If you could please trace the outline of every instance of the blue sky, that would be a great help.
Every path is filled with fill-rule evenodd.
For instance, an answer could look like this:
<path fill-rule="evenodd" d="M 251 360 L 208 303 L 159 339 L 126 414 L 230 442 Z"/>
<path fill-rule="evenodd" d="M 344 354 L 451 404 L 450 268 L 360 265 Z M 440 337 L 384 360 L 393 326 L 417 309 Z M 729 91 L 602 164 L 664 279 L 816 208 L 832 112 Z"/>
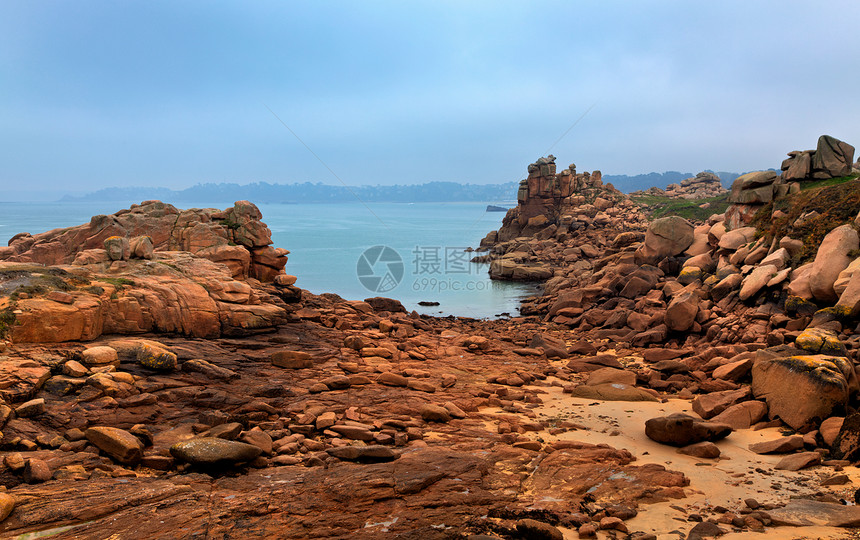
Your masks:
<path fill-rule="evenodd" d="M 777 166 L 788 150 L 812 148 L 824 132 L 860 146 L 857 93 L 860 81 L 856 31 L 860 10 L 858 2 L 725 1 L 591 2 L 374 2 L 169 2 L 8 1 L 0 7 L 0 179 L 7 193 L 79 193 L 109 186 L 156 186 L 183 188 L 201 182 L 339 182 L 266 108 L 273 110 L 347 185 L 417 183 L 436 180 L 489 183 L 517 180 L 590 107 L 594 106 L 552 150 L 562 164 L 612 174 L 713 169 L 737 172 Z"/>

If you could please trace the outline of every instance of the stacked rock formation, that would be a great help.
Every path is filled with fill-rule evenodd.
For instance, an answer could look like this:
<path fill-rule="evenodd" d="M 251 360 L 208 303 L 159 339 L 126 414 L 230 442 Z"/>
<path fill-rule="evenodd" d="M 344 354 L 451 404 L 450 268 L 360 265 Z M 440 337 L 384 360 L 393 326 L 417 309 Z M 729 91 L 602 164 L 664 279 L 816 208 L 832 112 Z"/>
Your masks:
<path fill-rule="evenodd" d="M 818 179 L 826 179 L 845 176 L 852 173 L 855 148 L 849 144 L 828 135 L 823 135 L 819 138 L 816 150 L 794 151 L 788 153 L 788 159 L 784 160 L 781 166 L 782 176 L 785 181 L 798 181 Z"/>
<path fill-rule="evenodd" d="M 553 266 L 579 261 L 588 266 L 588 259 L 595 258 L 622 229 L 630 232 L 634 240 L 637 232 L 645 229 L 646 218 L 628 197 L 609 184 L 603 184 L 600 171 L 577 173 L 573 164 L 560 173 L 556 173 L 555 157 L 551 155 L 528 166 L 529 177 L 521 181 L 518 192 L 518 206 L 508 211 L 499 230 L 490 232 L 481 242 L 481 250 L 491 251 L 487 255 L 476 257 L 474 262 L 490 262 L 490 276 L 495 279 L 526 280 L 543 280 L 553 277 Z"/>
<path fill-rule="evenodd" d="M 669 184 L 661 194 L 675 198 L 680 198 L 690 200 L 715 197 L 727 192 L 718 176 L 710 172 L 700 172 L 694 177 L 687 178 L 683 180 L 678 184 Z"/>

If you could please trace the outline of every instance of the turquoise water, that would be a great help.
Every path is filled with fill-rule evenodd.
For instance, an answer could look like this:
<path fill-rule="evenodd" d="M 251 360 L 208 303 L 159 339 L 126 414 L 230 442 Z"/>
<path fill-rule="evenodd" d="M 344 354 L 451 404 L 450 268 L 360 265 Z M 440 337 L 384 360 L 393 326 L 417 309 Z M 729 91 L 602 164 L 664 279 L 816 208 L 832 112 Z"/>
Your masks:
<path fill-rule="evenodd" d="M 285 272 L 298 276 L 297 285 L 314 293 L 332 292 L 348 299 L 362 299 L 372 296 L 386 296 L 399 299 L 408 309 L 430 314 L 487 318 L 503 313 L 516 314 L 520 298 L 536 293 L 534 285 L 491 281 L 487 274 L 487 266 L 468 263 L 472 255 L 462 251 L 467 247 L 476 247 L 486 233 L 500 226 L 504 213 L 485 213 L 487 203 L 373 203 L 366 206 L 358 203 L 323 204 L 259 204 L 264 221 L 272 231 L 274 246 L 291 250 Z M 24 231 L 34 234 L 56 228 L 87 223 L 92 215 L 113 213 L 131 203 L 90 202 L 86 203 L 0 203 L 0 239 L 4 244 L 17 233 Z M 180 206 L 228 208 L 232 202 Z M 439 302 L 440 306 L 422 307 L 417 304 L 421 301 Z M 391 260 L 376 260 L 375 254 L 389 254 Z M 362 253 L 376 246 L 391 248 L 371 250 L 362 260 Z M 368 264 L 359 268 L 360 259 Z"/>

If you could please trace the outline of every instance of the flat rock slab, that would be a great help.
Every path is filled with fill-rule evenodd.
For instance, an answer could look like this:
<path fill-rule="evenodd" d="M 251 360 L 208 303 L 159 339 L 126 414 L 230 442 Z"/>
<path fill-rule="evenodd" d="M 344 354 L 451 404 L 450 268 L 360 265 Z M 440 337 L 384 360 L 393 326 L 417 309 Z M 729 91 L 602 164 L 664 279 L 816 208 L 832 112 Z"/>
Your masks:
<path fill-rule="evenodd" d="M 781 470 L 796 471 L 816 465 L 820 464 L 822 460 L 821 454 L 817 452 L 803 452 L 795 454 L 790 454 L 783 458 L 775 465 L 774 469 Z"/>
<path fill-rule="evenodd" d="M 13 357 L 0 357 L 0 398 L 10 403 L 14 403 L 26 401 L 34 397 L 37 392 L 51 376 L 51 372 L 49 368 L 27 358 Z"/>
<path fill-rule="evenodd" d="M 399 454 L 389 447 L 380 445 L 372 445 L 368 446 L 345 446 L 326 449 L 328 454 L 339 459 L 348 461 L 369 462 L 383 462 L 395 460 L 399 457 Z"/>
<path fill-rule="evenodd" d="M 860 506 L 850 506 L 809 500 L 795 499 L 790 501 L 785 507 L 767 511 L 774 525 L 802 526 L 860 527 Z"/>
<path fill-rule="evenodd" d="M 777 439 L 751 444 L 749 446 L 749 450 L 757 454 L 788 453 L 803 448 L 804 445 L 803 436 L 799 435 L 792 435 L 794 436 L 782 437 Z"/>

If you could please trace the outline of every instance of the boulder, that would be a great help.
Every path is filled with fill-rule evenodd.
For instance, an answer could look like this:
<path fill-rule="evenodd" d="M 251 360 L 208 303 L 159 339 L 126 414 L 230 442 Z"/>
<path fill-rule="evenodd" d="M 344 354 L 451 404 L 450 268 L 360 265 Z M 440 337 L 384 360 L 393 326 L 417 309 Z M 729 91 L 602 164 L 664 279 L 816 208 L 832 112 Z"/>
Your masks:
<path fill-rule="evenodd" d="M 154 256 L 154 248 L 151 236 L 136 236 L 129 241 L 130 253 L 130 257 L 134 258 L 151 260 Z"/>
<path fill-rule="evenodd" d="M 733 404 L 721 412 L 710 419 L 714 422 L 730 425 L 734 430 L 745 429 L 749 428 L 761 420 L 767 413 L 767 404 L 761 401 L 753 400 Z"/>
<path fill-rule="evenodd" d="M 739 297 L 742 300 L 746 300 L 752 297 L 765 287 L 770 280 L 776 275 L 778 268 L 773 265 L 762 265 L 755 268 L 742 282 Z"/>
<path fill-rule="evenodd" d="M 273 353 L 270 358 L 273 366 L 290 369 L 301 369 L 313 367 L 313 360 L 310 354 L 303 351 L 281 350 Z"/>
<path fill-rule="evenodd" d="M 108 257 L 112 261 L 128 260 L 131 252 L 128 238 L 120 236 L 110 236 L 104 240 L 104 247 Z"/>
<path fill-rule="evenodd" d="M 201 437 L 177 443 L 170 447 L 169 451 L 175 458 L 194 465 L 209 467 L 228 466 L 251 461 L 257 458 L 263 451 L 255 445 L 212 437 Z"/>
<path fill-rule="evenodd" d="M 739 176 L 732 185 L 729 201 L 738 204 L 765 203 L 771 202 L 773 198 L 773 189 L 772 185 L 779 175 L 774 171 L 756 171 Z"/>
<path fill-rule="evenodd" d="M 834 289 L 834 285 L 840 273 L 847 268 L 851 261 L 849 253 L 860 248 L 860 238 L 856 230 L 850 225 L 842 225 L 829 232 L 824 238 L 818 250 L 810 271 L 809 278 L 810 291 L 815 299 L 831 303 L 836 302 L 839 298 Z"/>
<path fill-rule="evenodd" d="M 732 432 L 732 428 L 727 425 L 710 422 L 681 413 L 677 413 L 666 416 L 653 418 L 646 421 L 645 426 L 646 435 L 651 439 L 662 444 L 683 447 L 705 441 L 716 441 L 726 437 Z"/>
<path fill-rule="evenodd" d="M 753 396 L 766 400 L 770 419 L 778 418 L 796 431 L 813 426 L 830 415 L 835 407 L 847 404 L 849 384 L 843 371 L 849 369 L 845 358 L 820 355 L 800 356 L 757 356 L 752 372 L 752 387 Z"/>
<path fill-rule="evenodd" d="M 812 452 L 803 452 L 795 454 L 791 454 L 781 459 L 774 467 L 777 470 L 797 471 L 803 469 L 820 464 L 822 461 L 822 455 L 818 452 L 810 451 Z"/>
<path fill-rule="evenodd" d="M 349 445 L 325 449 L 327 453 L 336 458 L 347 461 L 366 462 L 383 462 L 392 461 L 398 458 L 399 454 L 389 447 L 380 445 L 376 445 L 358 446 Z"/>
<path fill-rule="evenodd" d="M 821 355 L 826 355 L 847 356 L 847 351 L 844 345 L 833 331 L 821 328 L 808 328 L 800 333 L 795 340 L 795 346 L 812 354 Z"/>
<path fill-rule="evenodd" d="M 698 302 L 699 298 L 694 292 L 690 291 L 677 295 L 669 304 L 665 313 L 664 322 L 671 330 L 678 331 L 687 331 L 692 327 L 699 309 Z"/>
<path fill-rule="evenodd" d="M 88 348 L 81 352 L 81 360 L 84 365 L 91 367 L 112 365 L 118 367 L 120 364 L 117 351 L 113 348 L 108 346 L 96 346 Z"/>
<path fill-rule="evenodd" d="M 857 317 L 860 313 L 860 272 L 854 272 L 847 281 L 844 288 L 841 292 L 840 296 L 837 302 L 837 306 L 843 308 L 850 317 Z"/>
<path fill-rule="evenodd" d="M 686 220 L 677 216 L 669 216 L 654 220 L 647 229 L 644 242 L 636 251 L 636 260 L 638 264 L 654 264 L 667 257 L 677 256 L 690 247 L 694 239 L 694 227 Z"/>
<path fill-rule="evenodd" d="M 87 429 L 84 434 L 88 441 L 119 462 L 128 465 L 135 465 L 141 461 L 143 453 L 143 445 L 137 437 L 125 430 L 113 427 L 105 426 L 96 426 Z"/>
<path fill-rule="evenodd" d="M 757 454 L 788 453 L 804 448 L 804 439 L 802 435 L 790 435 L 771 440 L 755 443 L 749 445 L 749 450 Z"/>
<path fill-rule="evenodd" d="M 851 173 L 855 148 L 849 144 L 828 135 L 822 135 L 818 141 L 817 147 L 812 159 L 812 170 L 814 178 L 832 178 L 845 176 Z"/>
<path fill-rule="evenodd" d="M 750 394 L 750 390 L 747 387 L 734 390 L 727 390 L 697 395 L 692 402 L 692 410 L 705 419 L 709 419 L 721 413 L 730 407 L 748 398 Z"/>
<path fill-rule="evenodd" d="M 742 227 L 724 233 L 720 238 L 718 244 L 719 248 L 733 251 L 754 240 L 756 231 L 755 227 Z"/>
<path fill-rule="evenodd" d="M 136 349 L 136 359 L 139 364 L 150 369 L 161 371 L 171 371 L 177 368 L 178 362 L 177 356 L 173 353 L 153 342 L 141 342 Z"/>

